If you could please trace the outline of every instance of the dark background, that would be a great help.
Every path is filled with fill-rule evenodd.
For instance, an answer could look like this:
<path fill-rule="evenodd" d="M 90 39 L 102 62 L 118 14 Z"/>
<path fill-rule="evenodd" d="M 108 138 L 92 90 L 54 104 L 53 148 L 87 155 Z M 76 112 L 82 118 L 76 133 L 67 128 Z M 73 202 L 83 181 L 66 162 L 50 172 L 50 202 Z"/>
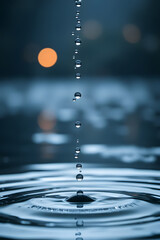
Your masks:
<path fill-rule="evenodd" d="M 0 160 L 5 167 L 21 164 L 52 161 L 57 162 L 63 161 L 68 162 L 75 161 L 73 154 L 76 136 L 75 121 L 80 120 L 82 124 L 79 137 L 82 145 L 89 144 L 103 144 L 107 146 L 135 146 L 134 155 L 129 161 L 137 167 L 141 167 L 137 161 L 141 161 L 142 167 L 151 168 L 158 166 L 158 158 L 149 150 L 145 151 L 144 157 L 139 155 L 139 151 L 136 147 L 153 148 L 159 146 L 160 138 L 160 70 L 159 66 L 160 60 L 160 0 L 83 0 L 81 9 L 82 31 L 81 35 L 82 43 L 78 56 L 82 63 L 82 77 L 79 81 L 74 78 L 75 73 L 73 55 L 75 48 L 74 40 L 76 36 L 72 36 L 76 21 L 75 16 L 76 8 L 73 0 L 2 0 L 0 11 L 1 36 L 0 50 L 1 54 L 0 63 Z M 58 55 L 58 60 L 54 67 L 44 68 L 38 64 L 37 58 L 39 51 L 46 47 L 54 48 Z M 71 139 L 66 143 L 56 143 L 60 136 L 66 134 Z M 75 103 L 71 102 L 77 91 L 82 93 L 82 98 Z M 40 133 L 41 142 L 32 141 Z M 97 161 L 97 154 L 95 158 L 91 154 L 90 161 Z M 85 154 L 82 154 L 83 162 L 87 161 Z M 104 158 L 104 162 L 112 161 Z M 128 167 L 125 161 L 124 165 Z"/>
<path fill-rule="evenodd" d="M 83 42 L 81 49 L 81 59 L 83 59 L 83 76 L 131 76 L 152 77 L 159 76 L 160 72 L 160 0 L 84 0 L 81 11 L 82 27 L 83 28 L 81 37 Z M 75 7 L 72 0 L 29 0 L 25 1 L 19 0 L 1 0 L 0 15 L 0 51 L 1 55 L 0 62 L 0 79 L 9 78 L 25 77 L 29 80 L 33 77 L 58 77 L 69 77 L 73 75 L 73 66 L 72 57 L 74 49 L 74 39 L 71 35 L 75 25 Z M 58 63 L 52 68 L 48 69 L 44 69 L 37 63 L 37 54 L 43 47 L 50 47 L 56 50 L 58 54 Z"/>

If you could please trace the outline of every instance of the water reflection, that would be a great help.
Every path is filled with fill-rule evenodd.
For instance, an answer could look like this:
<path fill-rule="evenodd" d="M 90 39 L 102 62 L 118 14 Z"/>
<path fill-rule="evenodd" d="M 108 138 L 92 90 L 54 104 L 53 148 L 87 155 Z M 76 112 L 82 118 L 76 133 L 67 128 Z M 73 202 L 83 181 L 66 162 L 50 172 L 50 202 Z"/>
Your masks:
<path fill-rule="evenodd" d="M 94 239 L 118 239 L 131 238 L 138 239 L 142 236 L 150 236 L 155 237 L 160 234 L 158 226 L 159 196 L 159 172 L 156 170 L 148 170 L 105 168 L 105 165 L 86 165 L 86 180 L 78 186 L 84 189 L 84 193 L 96 200 L 88 204 L 71 204 L 65 200 L 76 192 L 77 188 L 77 184 L 73 176 L 74 172 L 73 166 L 69 164 L 39 164 L 35 165 L 29 165 L 19 169 L 14 174 L 10 173 L 0 176 L 1 187 L 0 210 L 0 220 L 1 236 L 12 239 L 14 231 L 14 238 L 19 238 L 24 239 L 23 235 L 33 239 L 41 238 L 50 239 L 54 234 L 58 234 L 59 239 L 64 239 L 64 231 L 66 235 L 65 239 L 75 238 Z M 8 226 L 8 222 L 10 231 L 7 231 Z"/>

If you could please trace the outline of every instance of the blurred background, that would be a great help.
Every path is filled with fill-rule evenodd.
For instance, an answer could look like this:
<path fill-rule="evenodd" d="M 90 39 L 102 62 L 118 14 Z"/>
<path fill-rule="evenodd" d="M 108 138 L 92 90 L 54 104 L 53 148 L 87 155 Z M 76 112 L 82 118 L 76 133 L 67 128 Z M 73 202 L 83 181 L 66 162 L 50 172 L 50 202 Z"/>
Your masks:
<path fill-rule="evenodd" d="M 81 57 L 83 60 L 83 73 L 87 76 L 139 76 L 152 77 L 159 76 L 160 72 L 159 62 L 160 64 L 160 4 L 159 0 L 120 0 L 84 0 L 81 11 L 83 44 L 81 48 Z M 9 78 L 26 77 L 28 82 L 33 77 L 69 77 L 73 75 L 73 66 L 72 57 L 74 49 L 73 39 L 71 37 L 71 33 L 75 26 L 75 8 L 73 0 L 49 0 L 45 1 L 41 0 L 29 0 L 25 1 L 17 0 L 2 0 L 0 12 L 0 50 L 1 54 L 0 65 L 0 79 Z M 37 61 L 38 52 L 45 47 L 51 47 L 57 51 L 59 59 L 55 67 L 51 69 L 47 70 L 40 67 Z"/>
<path fill-rule="evenodd" d="M 134 167 L 157 168 L 160 149 L 155 153 L 150 148 L 159 146 L 160 138 L 160 66 L 160 0 L 83 0 L 81 11 L 82 30 L 81 34 L 82 44 L 80 48 L 79 56 L 82 61 L 82 77 L 78 82 L 75 78 L 73 55 L 75 47 L 74 41 L 76 37 L 71 34 L 75 27 L 76 20 L 75 16 L 76 8 L 73 0 L 29 0 L 25 1 L 17 0 L 2 0 L 0 11 L 0 50 L 1 54 L 0 63 L 0 163 L 4 168 L 18 164 L 41 162 L 74 162 L 73 151 L 77 134 L 74 124 L 76 120 L 82 121 L 82 126 L 79 132 L 80 143 L 83 149 L 81 159 L 85 162 L 102 161 L 117 166 L 128 167 L 128 163 Z M 37 58 L 39 51 L 47 47 L 53 48 L 58 53 L 58 61 L 52 68 L 44 68 L 38 64 Z M 116 147 L 112 153 L 121 152 L 121 158 L 118 153 L 114 162 L 112 156 L 104 155 L 101 145 Z M 82 98 L 75 104 L 71 101 L 76 90 L 82 92 Z"/>

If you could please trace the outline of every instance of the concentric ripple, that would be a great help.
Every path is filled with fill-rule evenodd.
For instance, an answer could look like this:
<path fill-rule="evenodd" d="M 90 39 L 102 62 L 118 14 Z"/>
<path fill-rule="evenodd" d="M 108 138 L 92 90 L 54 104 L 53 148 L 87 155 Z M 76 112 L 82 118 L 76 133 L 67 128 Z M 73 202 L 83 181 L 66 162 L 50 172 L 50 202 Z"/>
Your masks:
<path fill-rule="evenodd" d="M 159 206 L 160 195 L 159 190 L 159 173 L 155 170 L 145 170 L 105 168 L 103 165 L 85 166 L 85 180 L 82 182 L 75 182 L 74 169 L 71 164 L 44 164 L 42 165 L 30 165 L 20 170 L 15 174 L 1 175 L 0 180 L 1 184 L 0 207 L 0 229 L 1 227 L 0 237 L 14 239 L 54 239 L 55 233 L 58 239 L 67 239 L 73 238 L 76 229 L 76 233 L 80 227 L 83 232 L 83 238 L 88 239 L 125 239 L 132 238 L 130 239 L 158 236 L 160 233 L 158 226 L 158 222 L 160 217 Z M 74 205 L 65 200 L 74 195 L 79 190 L 83 190 L 85 195 L 90 197 L 95 200 L 88 204 L 78 203 Z M 62 231 L 62 226 L 65 230 L 66 234 L 64 238 Z M 13 231 L 16 236 L 13 237 Z"/>

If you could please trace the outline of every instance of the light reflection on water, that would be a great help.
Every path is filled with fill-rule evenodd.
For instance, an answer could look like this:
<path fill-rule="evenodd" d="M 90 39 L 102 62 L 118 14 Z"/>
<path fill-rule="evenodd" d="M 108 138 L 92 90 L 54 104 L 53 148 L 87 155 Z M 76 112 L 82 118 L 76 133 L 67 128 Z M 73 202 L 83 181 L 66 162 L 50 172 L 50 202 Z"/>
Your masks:
<path fill-rule="evenodd" d="M 1 236 L 5 237 L 12 238 L 14 232 L 14 238 L 20 239 L 24 239 L 23 235 L 25 231 L 25 239 L 42 239 L 42 235 L 44 239 L 53 239 L 53 234 L 58 234 L 58 239 L 68 239 L 72 236 L 75 229 L 75 218 L 83 221 L 82 231 L 84 239 L 121 239 L 160 234 L 158 227 L 159 211 L 159 173 L 155 170 L 145 170 L 105 168 L 104 165 L 85 165 L 85 181 L 79 183 L 75 182 L 73 166 L 70 164 L 38 164 L 26 166 L 22 169 L 17 169 L 17 173 L 4 175 L 0 176 L 1 186 L 0 213 L 1 219 L 0 228 L 2 229 Z M 81 206 L 70 204 L 65 200 L 74 194 L 77 189 L 83 189 L 84 193 L 94 198 L 94 202 Z M 66 236 L 64 238 L 64 231 Z"/>

